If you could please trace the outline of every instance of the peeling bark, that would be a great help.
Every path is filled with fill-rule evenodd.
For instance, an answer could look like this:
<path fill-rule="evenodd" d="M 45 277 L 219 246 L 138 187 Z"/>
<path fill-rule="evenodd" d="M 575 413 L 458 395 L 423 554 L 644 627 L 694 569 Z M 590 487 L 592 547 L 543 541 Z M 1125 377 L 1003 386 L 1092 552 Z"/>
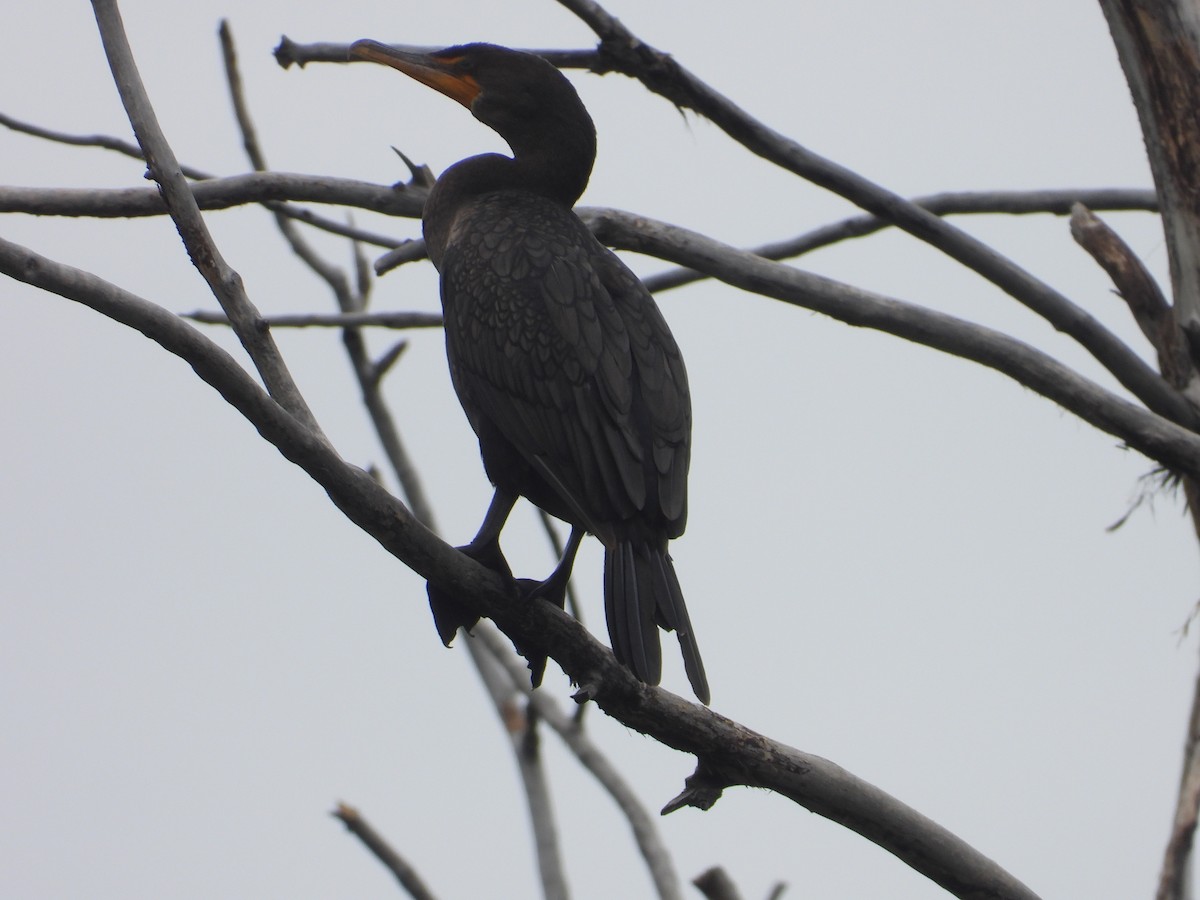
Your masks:
<path fill-rule="evenodd" d="M 1159 193 L 1168 250 L 1176 316 L 1188 340 L 1193 361 L 1200 360 L 1200 128 L 1196 127 L 1200 108 L 1200 1 L 1190 0 L 1100 0 L 1138 112 L 1156 187 Z"/>

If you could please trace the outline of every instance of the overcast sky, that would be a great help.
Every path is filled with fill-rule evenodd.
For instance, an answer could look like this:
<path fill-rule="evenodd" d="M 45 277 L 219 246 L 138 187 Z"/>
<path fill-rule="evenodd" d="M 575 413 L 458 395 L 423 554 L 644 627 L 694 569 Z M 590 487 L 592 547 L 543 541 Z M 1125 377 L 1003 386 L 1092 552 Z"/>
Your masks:
<path fill-rule="evenodd" d="M 397 897 L 391 877 L 327 814 L 340 799 L 359 806 L 444 898 L 537 896 L 536 872 L 511 752 L 463 651 L 438 644 L 420 581 L 343 518 L 322 493 L 178 360 L 139 336 L 65 300 L 5 281 L 0 296 L 0 400 L 4 417 L 0 517 L 0 897 Z M 700 285 L 659 298 L 688 362 L 696 418 L 688 533 L 671 547 L 708 668 L 715 711 L 851 770 L 953 830 L 1046 897 L 1145 896 L 1153 889 L 1171 817 L 1197 646 L 1180 632 L 1197 598 L 1196 542 L 1178 499 L 1162 495 L 1112 534 L 1153 464 L 1011 381 L 963 361 L 718 285 Z M 905 195 L 948 189 L 1150 186 L 1139 128 L 1099 7 L 1094 2 L 726 3 L 616 0 L 607 7 L 637 33 L 781 132 Z M 242 3 L 232 18 L 250 103 L 273 168 L 390 183 L 408 176 L 390 146 L 435 169 L 501 143 L 455 104 L 381 66 L 278 68 L 270 54 L 282 33 L 298 41 L 495 42 L 528 47 L 590 47 L 593 36 L 552 0 L 412 2 Z M 571 73 L 599 128 L 600 156 L 584 204 L 634 210 L 746 246 L 795 234 L 850 213 L 849 205 L 746 154 L 709 123 L 678 112 L 625 78 Z M 749 899 L 786 880 L 794 897 L 941 897 L 942 891 L 872 844 L 771 794 L 736 788 L 707 813 L 684 809 L 660 822 L 684 879 L 723 864 Z M 144 80 L 179 159 L 222 175 L 246 170 L 222 79 L 216 29 L 231 4 L 127 2 L 121 6 Z M 66 132 L 130 135 L 86 4 L 47 0 L 6 10 L 0 112 Z M 1009 298 L 907 236 L 884 233 L 803 258 L 802 267 L 1007 330 L 1111 387 L 1080 350 Z M 490 498 L 475 442 L 448 385 L 440 333 L 415 333 L 387 393 L 449 541 L 473 535 Z M 216 308 L 167 221 L 67 221 L 5 216 L 0 233 L 178 312 Z M 616 808 L 552 739 L 545 740 L 569 880 L 576 898 L 648 897 L 651 884 Z M 1150 354 L 1102 273 L 1071 241 L 1065 220 L 1047 217 L 958 220 Z M 208 214 L 210 228 L 263 312 L 330 311 L 332 298 L 287 252 L 263 209 Z M 383 464 L 335 332 L 276 333 L 296 377 L 342 456 L 360 465 Z M 143 167 L 125 158 L 0 132 L 0 181 L 20 186 L 142 186 Z M 677 793 L 694 763 L 592 711 L 586 726 L 655 810 Z M 437 310 L 436 281 L 428 266 L 410 266 L 378 282 L 377 309 Z M 546 573 L 553 564 L 528 507 L 518 509 L 504 545 L 521 574 Z M 1165 283 L 1166 253 L 1157 219 L 1144 213 L 1107 216 Z M 598 547 L 590 540 L 576 572 L 589 628 L 604 636 Z M 355 214 L 356 221 L 401 237 L 419 234 L 419 223 Z M 568 681 L 551 663 L 545 689 L 570 707 Z M 670 638 L 665 686 L 688 694 Z M 317 239 L 337 264 L 351 261 L 342 242 Z M 642 274 L 665 265 L 630 256 Z M 372 334 L 376 354 L 396 335 Z"/>

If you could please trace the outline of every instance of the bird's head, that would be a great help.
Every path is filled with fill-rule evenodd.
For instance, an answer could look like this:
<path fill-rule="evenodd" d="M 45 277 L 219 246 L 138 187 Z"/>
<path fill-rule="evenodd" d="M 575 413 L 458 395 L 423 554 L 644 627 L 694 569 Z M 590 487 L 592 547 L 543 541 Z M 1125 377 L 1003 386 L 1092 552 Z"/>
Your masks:
<path fill-rule="evenodd" d="M 516 144 L 544 138 L 551 129 L 572 128 L 589 133 L 594 141 L 594 126 L 571 82 L 543 57 L 486 43 L 472 43 L 430 52 L 421 49 L 389 45 L 370 40 L 359 40 L 350 47 L 350 59 L 377 62 L 394 68 L 457 101 L 469 109 L 476 118 L 499 133 L 518 151 Z"/>

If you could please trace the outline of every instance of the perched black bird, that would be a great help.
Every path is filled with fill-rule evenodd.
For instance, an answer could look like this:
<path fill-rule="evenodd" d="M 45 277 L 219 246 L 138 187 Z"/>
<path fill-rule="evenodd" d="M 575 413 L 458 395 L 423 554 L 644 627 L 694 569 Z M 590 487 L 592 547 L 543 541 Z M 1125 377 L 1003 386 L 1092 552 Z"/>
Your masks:
<path fill-rule="evenodd" d="M 463 551 L 507 574 L 498 537 L 518 494 L 573 526 L 569 546 L 552 576 L 528 592 L 561 603 L 582 533 L 595 534 L 605 546 L 604 595 L 610 636 L 616 657 L 646 683 L 657 684 L 662 676 L 658 627 L 677 632 L 692 689 L 705 704 L 711 695 L 667 544 L 685 530 L 691 420 L 689 392 L 682 356 L 656 304 L 636 276 L 591 234 L 571 209 L 588 184 L 597 148 L 593 123 L 572 85 L 554 66 L 537 56 L 479 42 L 427 53 L 359 40 L 350 57 L 386 64 L 458 101 L 506 140 L 514 155 L 483 154 L 456 163 L 437 180 L 424 209 L 423 228 L 429 254 L 440 273 L 448 360 L 456 392 L 479 441 L 485 470 L 497 490 L 479 533 Z M 459 626 L 471 627 L 478 617 L 431 586 L 430 595 L 440 634 L 447 644 Z"/>

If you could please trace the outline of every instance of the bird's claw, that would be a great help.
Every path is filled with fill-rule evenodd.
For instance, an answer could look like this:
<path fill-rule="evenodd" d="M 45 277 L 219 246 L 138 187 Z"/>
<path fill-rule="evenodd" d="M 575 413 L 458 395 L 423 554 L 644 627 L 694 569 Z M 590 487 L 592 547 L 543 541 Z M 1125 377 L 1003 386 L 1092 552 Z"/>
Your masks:
<path fill-rule="evenodd" d="M 431 609 L 439 636 L 445 646 L 449 647 L 460 628 L 469 632 L 478 623 L 480 616 L 471 606 L 431 582 L 427 582 L 427 591 Z M 475 541 L 455 549 L 510 581 L 513 577 L 509 565 L 501 552 L 497 541 L 481 543 Z"/>

